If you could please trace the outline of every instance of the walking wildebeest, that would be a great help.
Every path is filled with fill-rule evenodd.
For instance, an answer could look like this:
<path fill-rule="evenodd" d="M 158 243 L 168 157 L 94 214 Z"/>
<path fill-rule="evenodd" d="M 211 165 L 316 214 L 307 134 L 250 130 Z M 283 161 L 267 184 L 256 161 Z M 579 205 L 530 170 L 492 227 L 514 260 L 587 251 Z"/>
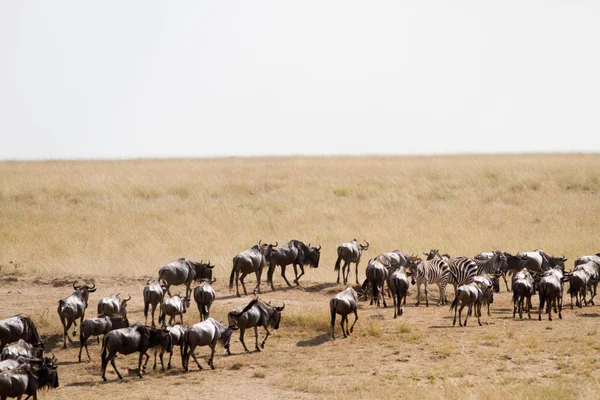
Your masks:
<path fill-rule="evenodd" d="M 41 347 L 28 343 L 22 339 L 19 339 L 17 343 L 9 346 L 5 347 L 0 355 L 0 360 L 17 359 L 18 357 L 35 358 L 42 358 L 44 349 Z"/>
<path fill-rule="evenodd" d="M 149 279 L 146 284 L 143 291 L 144 305 L 144 309 L 145 323 L 147 324 L 148 313 L 150 305 L 152 306 L 152 320 L 150 325 L 155 326 L 154 317 L 156 308 L 162 303 L 164 296 L 167 291 L 167 283 L 163 280 Z"/>
<path fill-rule="evenodd" d="M 15 369 L 0 374 L 0 398 L 3 400 L 10 397 L 21 399 L 23 395 L 27 395 L 27 398 L 32 397 L 37 400 L 37 391 L 44 388 L 55 388 L 59 386 L 57 368 L 54 364 L 50 366 L 44 363 L 36 365 L 25 363 Z"/>
<path fill-rule="evenodd" d="M 112 330 L 129 327 L 129 323 L 127 317 L 124 315 L 117 314 L 117 315 L 108 314 L 106 315 L 102 315 L 97 318 L 90 318 L 83 321 L 80 327 L 80 347 L 78 361 L 81 362 L 82 349 L 85 348 L 88 358 L 91 361 L 87 345 L 88 339 L 93 336 L 97 336 L 99 343 L 99 335 L 105 335 Z"/>
<path fill-rule="evenodd" d="M 159 354 L 162 372 L 164 369 L 163 356 L 169 345 L 171 345 L 171 351 L 168 351 L 169 355 L 167 370 L 171 368 L 171 361 L 175 345 L 180 347 L 180 354 L 183 361 L 183 345 L 184 335 L 186 330 L 183 326 L 178 323 L 170 327 L 165 328 L 169 335 L 169 338 L 164 338 L 155 349 L 154 354 L 154 361 L 153 370 L 157 369 L 156 368 L 156 361 L 157 351 Z"/>
<path fill-rule="evenodd" d="M 278 329 L 280 324 L 282 311 L 285 307 L 285 302 L 282 307 L 272 306 L 256 298 L 241 310 L 240 307 L 228 313 L 228 318 L 229 326 L 237 325 L 240 330 L 240 340 L 246 352 L 250 352 L 244 343 L 244 334 L 246 329 L 254 327 L 255 335 L 255 346 L 257 351 L 261 351 L 258 345 L 258 327 L 262 326 L 266 330 L 266 335 L 261 344 L 261 348 L 264 348 L 266 342 L 270 334 L 269 328 Z"/>
<path fill-rule="evenodd" d="M 549 320 L 552 321 L 552 317 L 551 312 L 553 307 L 558 314 L 560 319 L 562 319 L 562 309 L 563 287 L 563 283 L 569 279 L 565 277 L 562 269 L 557 266 L 544 272 L 540 280 L 539 287 L 539 300 L 540 302 L 539 307 L 538 320 L 542 320 L 542 311 L 546 303 Z"/>
<path fill-rule="evenodd" d="M 171 296 L 170 286 L 185 285 L 186 287 L 186 292 L 185 297 L 190 297 L 191 293 L 191 285 L 194 280 L 199 281 L 203 279 L 212 279 L 212 270 L 215 266 L 210 264 L 210 260 L 206 263 L 200 262 L 195 262 L 186 258 L 179 258 L 179 259 L 160 268 L 158 279 L 166 281 L 166 292 Z"/>
<path fill-rule="evenodd" d="M 97 309 L 98 315 L 103 314 L 107 315 L 111 314 L 115 315 L 118 314 L 126 316 L 126 311 L 127 303 L 131 298 L 130 294 L 127 299 L 120 299 L 120 292 L 117 295 L 105 297 L 101 299 L 98 303 Z"/>
<path fill-rule="evenodd" d="M 190 355 L 194 359 L 199 369 L 202 369 L 194 353 L 196 346 L 209 346 L 211 349 L 211 354 L 207 364 L 214 370 L 214 359 L 215 349 L 217 342 L 221 343 L 229 353 L 230 339 L 233 331 L 238 329 L 235 325 L 227 326 L 209 317 L 209 318 L 186 329 L 183 340 L 184 344 L 182 359 L 183 368 L 188 371 Z"/>
<path fill-rule="evenodd" d="M 79 318 L 82 324 L 85 315 L 85 311 L 87 307 L 89 294 L 96 291 L 95 283 L 91 287 L 87 285 L 76 286 L 74 281 L 73 286 L 75 291 L 72 295 L 65 299 L 59 300 L 59 303 L 57 311 L 64 329 L 64 342 L 63 347 L 67 349 L 67 340 L 72 343 L 73 341 L 68 334 L 68 329 L 73 325 L 74 327 L 73 336 L 76 336 L 77 324 L 76 320 Z"/>
<path fill-rule="evenodd" d="M 138 377 L 142 379 L 142 371 L 146 369 L 146 365 L 149 359 L 148 349 L 158 345 L 162 342 L 167 341 L 167 351 L 171 351 L 170 337 L 166 330 L 159 329 L 145 325 L 137 324 L 130 327 L 117 329 L 106 334 L 103 339 L 102 353 L 101 357 L 102 361 L 101 374 L 102 379 L 106 381 L 106 370 L 109 360 L 119 379 L 123 378 L 117 369 L 114 358 L 117 353 L 128 355 L 139 351 L 138 370 Z M 142 357 L 146 355 L 146 360 L 142 369 Z"/>
<path fill-rule="evenodd" d="M 338 271 L 337 283 L 340 283 L 340 267 L 342 259 L 345 262 L 341 269 L 344 284 L 347 284 L 348 279 L 351 267 L 350 268 L 350 263 L 355 263 L 356 284 L 359 284 L 358 275 L 358 267 L 363 250 L 364 251 L 368 250 L 369 246 L 369 242 L 365 240 L 366 245 L 359 244 L 355 237 L 351 242 L 343 243 L 337 248 L 338 257 L 335 266 L 335 270 Z"/>
<path fill-rule="evenodd" d="M 0 353 L 8 343 L 16 342 L 20 339 L 22 339 L 26 342 L 43 348 L 44 344 L 39 335 L 36 326 L 29 316 L 22 313 L 6 319 L 0 320 Z"/>
<path fill-rule="evenodd" d="M 270 261 L 273 248 L 277 246 L 278 242 L 274 245 L 270 244 L 261 244 L 262 240 L 258 244 L 253 246 L 251 249 L 241 252 L 233 258 L 233 265 L 229 283 L 229 291 L 232 292 L 234 279 L 235 277 L 236 291 L 236 295 L 240 298 L 238 282 L 241 282 L 245 296 L 247 293 L 244 282 L 245 276 L 251 273 L 255 273 L 257 281 L 255 289 L 254 288 L 255 293 L 260 293 L 260 286 L 263 267 Z M 242 273 L 240 278 L 240 272 Z"/>
<path fill-rule="evenodd" d="M 350 335 L 358 319 L 358 295 L 354 289 L 349 286 L 343 291 L 335 295 L 330 301 L 331 324 L 332 334 L 332 339 L 335 339 L 335 324 L 336 314 L 341 315 L 341 327 L 344 338 Z M 355 320 L 349 330 L 348 328 L 349 320 L 348 315 L 353 312 L 355 316 Z"/>
<path fill-rule="evenodd" d="M 173 320 L 176 319 L 176 316 L 180 316 L 180 322 L 183 326 L 183 315 L 190 306 L 190 300 L 188 297 L 182 298 L 178 295 L 176 295 L 168 299 L 163 299 L 159 316 L 158 322 L 163 324 L 163 328 L 167 326 L 166 317 L 169 316 L 170 318 L 168 324 L 170 327 L 173 323 Z"/>
<path fill-rule="evenodd" d="M 390 289 L 394 304 L 394 319 L 399 315 L 403 315 L 404 307 L 406 305 L 406 301 L 409 285 L 408 278 L 404 270 L 404 267 L 399 267 L 391 270 L 388 277 L 388 288 Z"/>
<path fill-rule="evenodd" d="M 493 289 L 498 283 L 498 276 L 479 275 L 474 277 L 473 282 L 478 285 L 482 292 L 482 306 L 487 306 L 487 315 L 491 317 L 490 308 L 490 304 L 494 302 L 493 295 L 494 290 Z"/>
<path fill-rule="evenodd" d="M 193 292 L 194 299 L 197 304 L 198 309 L 200 316 L 200 321 L 207 319 L 210 315 L 210 308 L 216 297 L 215 292 L 211 284 L 214 280 L 212 282 L 208 280 L 204 280 L 200 285 L 194 288 L 194 294 Z"/>
<path fill-rule="evenodd" d="M 317 247 L 311 247 L 298 240 L 291 240 L 287 245 L 274 249 L 271 255 L 267 277 L 267 281 L 271 286 L 274 291 L 273 278 L 274 272 L 277 265 L 281 265 L 281 275 L 288 286 L 291 286 L 285 275 L 286 265 L 293 264 L 295 276 L 294 283 L 299 286 L 299 278 L 305 274 L 304 266 L 309 265 L 314 268 L 318 268 L 320 257 L 321 246 Z M 297 267 L 300 267 L 301 272 L 298 276 Z"/>
<path fill-rule="evenodd" d="M 366 278 L 362 286 L 362 290 L 364 291 L 369 283 L 370 284 L 372 291 L 370 306 L 375 301 L 377 307 L 380 307 L 380 296 L 383 301 L 383 306 L 387 307 L 384 294 L 384 286 L 388 276 L 388 271 L 387 267 L 389 266 L 382 263 L 379 258 L 373 260 L 369 260 L 368 265 L 365 272 Z"/>
<path fill-rule="evenodd" d="M 588 306 L 588 302 L 586 299 L 588 289 L 590 290 L 591 294 L 590 304 L 594 304 L 593 300 L 595 296 L 599 277 L 596 265 L 593 261 L 587 263 L 575 265 L 570 278 L 569 293 L 571 296 L 571 309 L 573 309 L 573 297 L 576 296 L 576 305 L 580 308 L 584 305 Z"/>
<path fill-rule="evenodd" d="M 517 311 L 521 320 L 523 316 L 523 310 L 525 309 L 529 318 L 531 318 L 531 314 L 530 312 L 532 307 L 531 298 L 535 293 L 535 289 L 534 280 L 532 275 L 527 268 L 523 267 L 522 270 L 513 275 L 512 283 L 513 295 L 513 318 L 515 318 Z"/>
<path fill-rule="evenodd" d="M 455 313 L 453 323 L 455 326 L 457 314 L 458 311 L 459 326 L 467 326 L 468 315 L 472 315 L 473 307 L 475 308 L 475 313 L 477 317 L 480 327 L 482 324 L 480 320 L 481 314 L 481 309 L 483 298 L 483 293 L 478 284 L 473 282 L 469 284 L 460 286 L 457 290 L 454 300 L 450 307 L 451 312 L 454 308 Z M 463 324 L 461 318 L 462 311 L 466 305 L 469 308 Z M 460 308 L 457 306 L 460 302 Z"/>

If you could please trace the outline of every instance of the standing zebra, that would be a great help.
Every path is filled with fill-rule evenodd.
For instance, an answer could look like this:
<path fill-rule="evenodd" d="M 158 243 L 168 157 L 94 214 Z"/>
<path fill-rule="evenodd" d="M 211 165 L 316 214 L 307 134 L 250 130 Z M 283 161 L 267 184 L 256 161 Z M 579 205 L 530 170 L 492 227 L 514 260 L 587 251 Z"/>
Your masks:
<path fill-rule="evenodd" d="M 459 256 L 447 260 L 447 263 L 450 269 L 450 278 L 449 282 L 454 286 L 454 294 L 456 295 L 458 287 L 464 285 L 472 283 L 477 273 L 478 268 L 476 262 L 467 257 Z"/>
<path fill-rule="evenodd" d="M 428 284 L 437 284 L 440 294 L 437 305 L 447 303 L 445 291 L 446 286 L 450 279 L 450 269 L 448 265 L 444 260 L 437 259 L 421 261 L 418 257 L 414 259 L 411 259 L 410 265 L 411 275 L 411 284 L 417 286 L 417 299 L 416 306 L 420 306 L 420 285 L 424 282 L 424 290 L 426 302 L 426 306 L 428 307 Z"/>
<path fill-rule="evenodd" d="M 485 260 L 479 260 L 477 259 L 473 260 L 477 266 L 477 271 L 476 275 L 501 275 L 505 282 L 506 287 L 508 287 L 505 275 L 502 271 L 506 271 L 508 266 L 507 259 L 506 255 L 502 252 L 496 251 L 493 256 L 489 259 Z M 495 291 L 499 291 L 499 289 Z"/>

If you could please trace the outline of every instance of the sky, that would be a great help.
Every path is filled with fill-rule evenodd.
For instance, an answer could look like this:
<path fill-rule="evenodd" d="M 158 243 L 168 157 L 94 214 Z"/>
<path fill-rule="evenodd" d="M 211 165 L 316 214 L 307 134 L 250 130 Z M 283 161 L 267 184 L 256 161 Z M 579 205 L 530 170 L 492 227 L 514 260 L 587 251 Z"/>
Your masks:
<path fill-rule="evenodd" d="M 63 1 L 0 1 L 0 160 L 41 159 L 155 158 L 288 155 L 441 154 L 527 152 L 600 152 L 600 2 L 591 0 L 413 1 L 280 1 Z"/>

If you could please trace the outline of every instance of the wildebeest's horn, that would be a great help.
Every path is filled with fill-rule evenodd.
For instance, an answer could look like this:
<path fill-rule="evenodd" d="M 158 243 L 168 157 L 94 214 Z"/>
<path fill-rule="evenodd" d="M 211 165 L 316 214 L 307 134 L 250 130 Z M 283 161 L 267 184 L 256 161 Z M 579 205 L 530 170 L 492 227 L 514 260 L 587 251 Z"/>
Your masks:
<path fill-rule="evenodd" d="M 115 297 L 119 298 L 120 294 L 120 293 L 121 292 L 117 293 Z"/>
<path fill-rule="evenodd" d="M 97 290 L 96 289 L 95 283 L 92 283 L 92 287 L 90 287 L 86 284 L 85 286 L 87 287 L 89 292 L 93 292 Z"/>
<path fill-rule="evenodd" d="M 262 239 L 260 239 L 258 244 L 260 247 L 262 240 Z"/>
<path fill-rule="evenodd" d="M 369 242 L 366 240 L 364 240 L 366 244 L 367 249 L 369 246 Z"/>
<path fill-rule="evenodd" d="M 130 300 L 131 300 L 131 295 L 129 294 L 127 299 L 122 300 L 122 303 L 124 303 Z"/>
<path fill-rule="evenodd" d="M 321 245 L 319 245 L 317 250 L 320 251 L 321 249 Z"/>
<path fill-rule="evenodd" d="M 282 312 L 285 307 L 285 303 L 284 302 L 282 307 L 275 307 L 279 310 L 278 311 Z"/>
<path fill-rule="evenodd" d="M 214 268 L 214 265 L 211 266 L 210 264 L 210 260 L 209 260 L 206 265 L 207 268 L 212 268 L 210 269 Z"/>
<path fill-rule="evenodd" d="M 216 278 L 213 278 L 211 282 L 212 283 L 216 282 Z"/>
<path fill-rule="evenodd" d="M 81 286 L 76 286 L 75 283 L 77 282 L 73 282 L 73 286 L 74 290 L 78 290 L 80 287 Z"/>
<path fill-rule="evenodd" d="M 149 285 L 152 280 L 152 278 L 151 278 L 147 280 L 146 285 Z"/>

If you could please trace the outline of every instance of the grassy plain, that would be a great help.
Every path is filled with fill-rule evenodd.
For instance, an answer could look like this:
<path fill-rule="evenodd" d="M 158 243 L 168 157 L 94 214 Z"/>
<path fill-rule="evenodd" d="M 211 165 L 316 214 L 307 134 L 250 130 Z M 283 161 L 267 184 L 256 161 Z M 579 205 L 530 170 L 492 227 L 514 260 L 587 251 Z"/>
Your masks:
<path fill-rule="evenodd" d="M 328 299 L 343 286 L 333 284 L 337 244 L 355 238 L 372 243 L 359 271 L 362 281 L 367 258 L 395 249 L 417 254 L 434 247 L 454 255 L 471 255 L 496 248 L 513 252 L 538 248 L 573 259 L 580 255 L 600 252 L 598 222 L 600 215 L 600 158 L 596 155 L 556 155 L 493 155 L 425 157 L 338 157 L 175 160 L 0 162 L 0 297 L 3 305 L 0 319 L 21 312 L 31 314 L 53 349 L 61 330 L 55 309 L 58 300 L 71 294 L 70 279 L 95 279 L 99 289 L 90 299 L 90 313 L 101 296 L 129 291 L 134 297 L 129 307 L 132 321 L 143 320 L 141 291 L 146 277 L 155 276 L 159 267 L 182 256 L 210 261 L 215 265 L 217 300 L 213 313 L 217 319 L 225 319 L 227 311 L 251 299 L 231 297 L 226 287 L 233 256 L 261 240 L 282 243 L 294 238 L 322 245 L 321 268 L 308 270 L 302 288 L 283 289 L 279 276 L 275 293 L 263 285 L 264 299 L 288 304 L 281 327 L 262 353 L 243 355 L 237 339 L 233 340 L 234 356 L 225 357 L 221 348 L 215 360 L 216 370 L 180 374 L 177 359 L 175 372 L 159 373 L 141 381 L 127 376 L 124 383 L 99 383 L 99 348 L 91 345 L 92 363 L 76 364 L 77 349 L 53 350 L 61 362 L 61 388 L 47 393 L 43 398 L 156 398 L 171 394 L 191 399 L 201 392 L 227 398 L 329 398 L 345 394 L 358 398 L 395 398 L 399 397 L 495 399 L 513 395 L 522 398 L 597 398 L 600 394 L 600 375 L 597 371 L 598 335 L 598 307 L 564 312 L 563 321 L 513 321 L 510 295 L 503 287 L 482 327 L 453 328 L 447 307 L 414 308 L 415 291 L 412 287 L 405 315 L 394 321 L 392 309 L 377 309 L 362 302 L 356 332 L 350 339 L 328 340 Z M 133 367 L 136 357 L 119 356 L 118 365 Z M 186 314 L 186 323 L 199 320 L 195 308 Z"/>

